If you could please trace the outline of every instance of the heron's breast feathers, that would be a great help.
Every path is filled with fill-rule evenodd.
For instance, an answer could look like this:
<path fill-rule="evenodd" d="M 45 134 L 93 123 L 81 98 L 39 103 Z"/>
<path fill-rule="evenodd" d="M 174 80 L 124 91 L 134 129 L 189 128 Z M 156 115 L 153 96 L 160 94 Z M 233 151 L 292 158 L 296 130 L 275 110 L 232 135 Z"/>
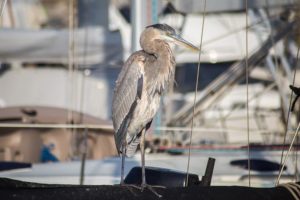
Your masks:
<path fill-rule="evenodd" d="M 172 84 L 173 82 L 175 67 L 175 60 L 172 54 L 167 54 L 167 58 L 163 59 L 158 58 L 155 62 L 151 62 L 147 64 L 147 60 L 144 71 L 145 69 L 145 79 L 147 91 L 149 95 L 154 95 L 157 91 L 160 95 L 161 94 L 165 91 L 169 84 Z"/>

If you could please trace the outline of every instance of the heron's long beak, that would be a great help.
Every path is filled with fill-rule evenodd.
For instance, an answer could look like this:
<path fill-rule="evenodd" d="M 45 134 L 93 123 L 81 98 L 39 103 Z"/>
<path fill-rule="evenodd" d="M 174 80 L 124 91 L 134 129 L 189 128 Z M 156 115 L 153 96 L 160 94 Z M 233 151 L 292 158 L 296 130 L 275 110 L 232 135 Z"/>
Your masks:
<path fill-rule="evenodd" d="M 185 47 L 194 51 L 200 51 L 200 49 L 184 39 L 181 36 L 177 35 L 169 35 L 169 37 L 170 37 L 174 40 L 172 41 L 178 45 L 184 46 Z"/>

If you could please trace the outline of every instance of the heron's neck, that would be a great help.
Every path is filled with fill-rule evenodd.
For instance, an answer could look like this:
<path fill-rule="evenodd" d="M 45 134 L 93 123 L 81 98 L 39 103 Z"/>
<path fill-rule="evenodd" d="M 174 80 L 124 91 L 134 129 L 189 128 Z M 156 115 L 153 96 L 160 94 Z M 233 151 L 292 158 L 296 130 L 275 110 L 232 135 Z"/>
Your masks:
<path fill-rule="evenodd" d="M 153 51 L 156 58 L 151 68 L 156 68 L 156 72 L 158 73 L 155 73 L 157 77 L 156 78 L 158 91 L 162 92 L 170 83 L 173 83 L 172 79 L 174 78 L 173 76 L 175 69 L 175 59 L 173 55 L 169 45 L 165 42 L 160 40 L 158 40 L 153 43 Z"/>
<path fill-rule="evenodd" d="M 175 67 L 172 65 L 174 60 L 174 59 L 172 51 L 168 43 L 165 42 L 160 40 L 157 40 L 152 43 L 153 44 L 152 49 L 153 47 L 153 53 L 157 59 L 161 64 L 165 66 L 169 66 L 171 64 L 172 66 L 169 67 Z"/>

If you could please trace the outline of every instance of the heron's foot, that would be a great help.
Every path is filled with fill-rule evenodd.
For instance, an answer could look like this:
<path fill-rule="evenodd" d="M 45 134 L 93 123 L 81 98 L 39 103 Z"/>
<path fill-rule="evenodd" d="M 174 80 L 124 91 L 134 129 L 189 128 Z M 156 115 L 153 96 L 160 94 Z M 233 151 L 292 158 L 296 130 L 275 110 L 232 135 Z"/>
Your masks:
<path fill-rule="evenodd" d="M 166 188 L 163 186 L 155 186 L 149 185 L 145 183 L 142 183 L 141 186 L 141 191 L 143 191 L 146 187 L 148 189 L 158 197 L 160 198 L 163 196 L 161 195 L 160 194 L 156 192 L 154 188 Z"/>
<path fill-rule="evenodd" d="M 140 190 L 141 188 L 139 186 L 132 184 L 130 184 L 120 183 L 120 186 L 125 187 L 135 196 L 137 196 L 137 193 L 134 192 L 133 188 Z"/>

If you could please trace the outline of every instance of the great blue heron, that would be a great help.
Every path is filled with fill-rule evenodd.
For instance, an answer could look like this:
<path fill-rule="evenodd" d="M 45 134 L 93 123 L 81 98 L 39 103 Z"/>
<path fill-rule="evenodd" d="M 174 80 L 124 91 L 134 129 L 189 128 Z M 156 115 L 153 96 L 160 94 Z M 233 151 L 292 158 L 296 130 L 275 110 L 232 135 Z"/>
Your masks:
<path fill-rule="evenodd" d="M 171 26 L 164 24 L 156 24 L 147 27 L 142 33 L 140 39 L 140 44 L 143 50 L 135 52 L 131 55 L 125 63 L 117 79 L 112 104 L 112 116 L 115 133 L 115 141 L 118 153 L 122 155 L 121 184 L 124 184 L 124 168 L 125 156 L 132 156 L 136 150 L 139 143 L 140 145 L 142 160 L 142 189 L 147 186 L 145 176 L 145 159 L 144 150 L 145 132 L 150 126 L 153 118 L 158 110 L 162 93 L 167 87 L 168 83 L 173 83 L 172 79 L 175 67 L 175 59 L 168 42 L 170 42 L 190 48 L 190 49 L 198 51 L 199 49 L 179 36 Z"/>

